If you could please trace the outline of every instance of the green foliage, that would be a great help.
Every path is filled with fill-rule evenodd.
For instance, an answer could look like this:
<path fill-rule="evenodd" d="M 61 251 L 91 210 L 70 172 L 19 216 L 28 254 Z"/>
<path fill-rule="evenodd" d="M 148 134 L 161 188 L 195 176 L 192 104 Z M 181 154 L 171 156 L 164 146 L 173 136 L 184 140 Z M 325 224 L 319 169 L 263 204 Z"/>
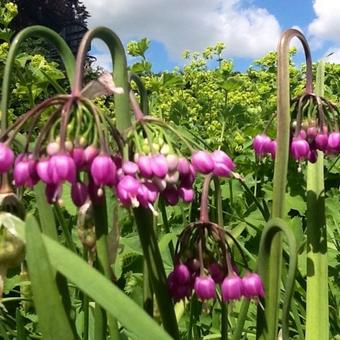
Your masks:
<path fill-rule="evenodd" d="M 29 278 L 18 268 L 9 272 L 5 285 L 3 302 L 8 312 L 0 311 L 0 333 L 3 338 L 25 334 L 32 338 L 47 334 L 56 326 L 54 337 L 60 332 L 67 338 L 76 329 L 78 338 L 84 338 L 84 333 L 94 335 L 94 305 L 100 306 L 110 317 L 117 318 L 121 339 L 165 339 L 169 336 L 143 311 L 144 261 L 148 261 L 154 245 L 158 246 L 160 253 L 153 267 L 162 262 L 168 274 L 174 264 L 169 250 L 186 224 L 197 219 L 202 184 L 199 179 L 196 184 L 197 197 L 191 206 L 182 204 L 172 208 L 167 207 L 165 216 L 155 218 L 157 238 L 152 245 L 144 246 L 149 255 L 145 256 L 136 231 L 136 226 L 131 212 L 114 208 L 118 205 L 113 197 L 109 197 L 107 211 L 109 264 L 114 274 L 115 285 L 93 268 L 94 254 L 84 248 L 77 235 L 76 222 L 77 209 L 70 200 L 70 186 L 64 186 L 63 203 L 54 210 L 44 200 L 44 188 L 40 185 L 35 188 L 35 195 L 29 192 L 22 193 L 25 206 L 38 220 L 43 236 L 32 216 L 27 220 L 27 255 Z M 186 129 L 187 136 L 212 149 L 222 148 L 232 155 L 243 181 L 221 181 L 221 189 L 224 226 L 240 242 L 251 270 L 256 270 L 260 236 L 272 205 L 273 161 L 268 159 L 259 162 L 255 160 L 251 147 L 252 136 L 262 131 L 276 110 L 276 53 L 272 52 L 257 60 L 244 72 L 235 71 L 232 60 L 222 57 L 225 46 L 221 43 L 208 47 L 202 52 L 184 51 L 185 65 L 172 71 L 153 73 L 151 64 L 147 57 L 150 41 L 146 38 L 128 43 L 128 53 L 138 61 L 129 68 L 142 77 L 149 95 L 150 114 L 171 122 L 181 131 Z M 306 185 L 303 172 L 298 174 L 296 163 L 290 162 L 286 197 L 286 216 L 283 225 L 294 232 L 300 257 L 296 278 L 296 290 L 289 320 L 290 338 L 299 340 L 305 331 L 306 277 Z M 12 121 L 35 103 L 59 90 L 65 76 L 57 64 L 38 54 L 32 54 L 26 49 L 17 57 L 11 91 Z M 325 162 L 326 176 L 326 215 L 328 228 L 330 331 L 332 338 L 340 333 L 339 312 L 340 308 L 339 253 L 340 218 L 338 213 L 340 180 L 338 175 L 340 166 L 336 159 Z M 216 302 L 176 303 L 181 339 L 216 339 L 220 337 L 221 307 Z M 0 73 L 2 72 L 8 51 L 11 33 L 7 26 L 17 13 L 12 4 L 0 2 Z M 326 95 L 338 103 L 340 97 L 340 65 L 326 64 Z M 228 306 L 229 335 L 235 338 L 245 303 L 236 302 Z M 255 338 L 256 306 L 252 302 L 239 335 L 243 338 Z M 297 95 L 304 89 L 304 65 L 298 70 L 291 60 L 290 70 L 292 94 Z M 97 98 L 95 102 L 107 112 L 114 112 L 114 104 L 111 98 Z M 285 244 L 283 260 L 285 277 L 288 270 L 289 252 Z M 53 325 L 46 315 L 54 307 L 58 317 Z M 215 201 L 210 200 L 211 219 L 217 219 Z M 17 224 L 19 233 L 23 231 L 23 223 L 11 217 L 6 222 Z M 236 265 L 243 260 L 234 245 L 232 249 Z M 56 271 L 62 276 L 64 283 L 55 284 Z M 159 306 L 154 305 L 154 319 L 159 320 Z M 274 137 L 275 118 L 267 133 Z M 140 221 L 138 229 L 146 228 L 144 220 Z M 33 288 L 34 309 L 32 305 L 32 292 L 28 288 Z"/>
<path fill-rule="evenodd" d="M 19 115 L 25 112 L 38 102 L 54 93 L 62 88 L 59 83 L 65 79 L 64 72 L 61 71 L 57 63 L 40 54 L 47 51 L 39 41 L 31 40 L 25 44 L 25 51 L 23 51 L 17 56 L 13 74 L 12 73 L 11 102 L 11 108 L 10 121 L 12 121 Z M 14 33 L 9 26 L 11 22 L 17 14 L 17 6 L 11 2 L 1 1 L 0 4 L 0 73 L 3 74 L 4 66 L 6 61 L 11 39 Z"/>

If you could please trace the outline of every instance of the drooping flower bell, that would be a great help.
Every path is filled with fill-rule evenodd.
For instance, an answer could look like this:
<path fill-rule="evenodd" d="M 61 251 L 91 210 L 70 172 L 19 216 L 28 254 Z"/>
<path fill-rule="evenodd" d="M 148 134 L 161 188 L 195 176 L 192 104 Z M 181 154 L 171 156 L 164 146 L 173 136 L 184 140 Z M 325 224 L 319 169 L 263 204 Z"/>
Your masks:
<path fill-rule="evenodd" d="M 101 186 L 105 185 L 112 186 L 116 184 L 117 180 L 117 170 L 115 164 L 109 155 L 105 154 L 100 154 L 93 159 L 91 166 L 91 174 L 94 181 L 96 185 Z"/>
<path fill-rule="evenodd" d="M 51 180 L 51 183 L 56 184 L 60 184 L 65 181 L 72 183 L 76 180 L 76 166 L 74 161 L 71 156 L 65 153 L 59 153 L 52 156 L 48 162 L 47 171 L 48 175 Z"/>
<path fill-rule="evenodd" d="M 73 202 L 77 207 L 81 207 L 86 201 L 88 197 L 88 189 L 85 183 L 83 183 L 79 181 L 72 183 L 71 190 L 71 197 Z"/>
<path fill-rule="evenodd" d="M 216 288 L 215 283 L 211 276 L 197 276 L 195 280 L 194 288 L 195 292 L 199 299 L 203 300 L 214 299 L 216 295 Z"/>
<path fill-rule="evenodd" d="M 270 153 L 270 147 L 271 139 L 265 134 L 259 134 L 261 135 L 256 135 L 253 139 L 253 143 L 252 143 L 256 156 L 260 159 L 261 159 L 268 153 Z"/>
<path fill-rule="evenodd" d="M 300 137 L 294 137 L 292 142 L 291 145 L 291 153 L 293 157 L 296 161 L 301 161 L 307 159 L 310 149 L 308 142 Z"/>
<path fill-rule="evenodd" d="M 224 301 L 239 300 L 243 295 L 243 282 L 242 280 L 236 273 L 232 272 L 226 277 L 224 279 L 222 283 L 221 288 L 222 297 Z M 253 296 L 254 297 L 258 296 L 258 294 Z"/>
<path fill-rule="evenodd" d="M 135 178 L 129 175 L 126 175 L 121 178 L 118 183 L 116 191 L 118 199 L 123 205 L 128 207 L 132 206 L 133 207 L 137 207 L 139 206 L 139 202 L 137 198 L 139 191 L 140 185 L 141 185 L 139 181 Z"/>
<path fill-rule="evenodd" d="M 192 156 L 192 157 L 191 161 L 195 171 L 199 172 L 203 174 L 208 174 L 212 172 L 214 168 L 214 161 L 212 157 L 208 152 L 204 151 L 196 151 Z"/>
<path fill-rule="evenodd" d="M 235 165 L 229 156 L 224 152 L 220 150 L 215 150 L 211 155 L 212 158 L 214 162 L 214 166 L 213 173 L 216 176 L 230 177 L 231 173 L 235 169 Z"/>
<path fill-rule="evenodd" d="M 15 185 L 19 187 L 22 186 L 27 186 L 27 187 L 31 188 L 38 182 L 39 178 L 36 168 L 36 162 L 33 158 L 32 155 L 19 155 L 16 160 L 15 163 L 13 173 L 13 178 Z"/>
<path fill-rule="evenodd" d="M 168 172 L 168 165 L 167 160 L 165 156 L 161 154 L 158 154 L 151 157 L 150 163 L 153 175 L 156 176 L 160 178 L 164 178 Z"/>
<path fill-rule="evenodd" d="M 329 134 L 328 139 L 328 149 L 329 151 L 338 152 L 340 151 L 340 133 L 338 132 L 333 132 Z"/>
<path fill-rule="evenodd" d="M 0 173 L 5 173 L 9 171 L 13 165 L 14 161 L 14 154 L 12 150 L 4 143 L 0 143 Z"/>
<path fill-rule="evenodd" d="M 245 274 L 245 275 L 242 279 L 243 291 L 243 295 L 248 298 L 253 298 L 258 296 L 263 297 L 264 297 L 264 290 L 262 281 L 259 275 L 255 273 L 251 273 L 249 272 Z"/>

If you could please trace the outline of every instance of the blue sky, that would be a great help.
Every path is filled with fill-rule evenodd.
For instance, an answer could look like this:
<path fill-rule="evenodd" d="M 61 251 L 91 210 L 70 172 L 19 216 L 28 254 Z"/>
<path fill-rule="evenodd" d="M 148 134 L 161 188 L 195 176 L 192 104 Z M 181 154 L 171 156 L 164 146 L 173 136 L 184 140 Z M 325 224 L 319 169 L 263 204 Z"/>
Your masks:
<path fill-rule="evenodd" d="M 224 42 L 226 46 L 224 57 L 234 59 L 236 70 L 244 70 L 257 58 L 276 48 L 277 43 L 282 31 L 290 27 L 298 28 L 304 33 L 310 44 L 314 61 L 332 52 L 332 56 L 327 59 L 331 62 L 340 62 L 340 0 L 235 0 L 82 0 L 90 13 L 89 26 L 105 25 L 117 32 L 125 44 L 130 40 L 135 40 L 145 37 L 151 39 L 151 46 L 147 55 L 152 62 L 154 71 L 169 70 L 184 63 L 181 55 L 184 49 L 201 51 L 206 47 L 220 41 Z M 98 58 L 98 64 L 110 69 L 110 58 L 104 45 L 94 41 L 92 53 Z M 300 63 L 303 55 L 299 52 L 295 62 Z"/>

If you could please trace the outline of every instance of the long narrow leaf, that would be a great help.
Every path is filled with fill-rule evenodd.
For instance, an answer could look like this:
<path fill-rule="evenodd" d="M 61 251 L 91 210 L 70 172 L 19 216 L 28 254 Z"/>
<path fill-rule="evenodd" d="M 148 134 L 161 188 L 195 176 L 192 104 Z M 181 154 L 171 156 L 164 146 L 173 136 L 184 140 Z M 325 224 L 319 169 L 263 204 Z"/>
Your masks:
<path fill-rule="evenodd" d="M 40 328 L 44 339 L 51 340 L 70 340 L 74 339 L 71 327 L 68 321 L 67 316 L 63 307 L 61 299 L 47 253 L 38 224 L 33 216 L 28 216 L 26 224 L 27 257 L 27 261 L 33 294 L 34 304 L 38 315 Z"/>
<path fill-rule="evenodd" d="M 39 182 L 34 188 L 38 210 L 40 223 L 43 233 L 49 236 L 54 239 L 57 239 L 57 234 L 56 225 L 52 208 L 47 202 L 45 198 L 45 194 L 44 189 L 45 185 L 43 183 Z"/>
<path fill-rule="evenodd" d="M 42 235 L 43 242 L 52 266 L 58 271 L 72 281 L 86 294 L 104 308 L 107 312 L 118 320 L 126 329 L 134 334 L 134 339 L 163 340 L 170 340 L 171 338 L 167 333 L 134 302 L 129 298 L 118 288 L 96 270 L 91 267 L 77 255 L 76 255 L 47 236 Z M 0 213 L 0 224 L 5 224 L 7 228 L 14 232 L 23 240 L 25 240 L 25 232 L 24 223 L 18 218 L 8 213 Z M 65 335 L 61 339 L 65 340 Z M 32 227 L 28 226 L 27 230 Z M 55 315 L 55 310 L 52 314 Z"/>

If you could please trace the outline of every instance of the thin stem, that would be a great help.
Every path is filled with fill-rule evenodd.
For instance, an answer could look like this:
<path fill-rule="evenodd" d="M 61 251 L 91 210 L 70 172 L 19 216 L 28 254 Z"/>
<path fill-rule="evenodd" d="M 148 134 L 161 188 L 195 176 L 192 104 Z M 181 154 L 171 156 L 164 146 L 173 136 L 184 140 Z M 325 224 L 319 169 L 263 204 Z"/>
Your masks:
<path fill-rule="evenodd" d="M 251 197 L 252 198 L 254 203 L 261 213 L 263 217 L 266 221 L 269 219 L 269 212 L 265 210 L 257 198 L 254 194 L 249 188 L 245 182 L 240 176 L 236 176 L 242 186 Z"/>
<path fill-rule="evenodd" d="M 170 233 L 171 232 L 170 227 L 168 220 L 164 202 L 162 198 L 160 198 L 159 201 L 158 205 L 162 215 L 162 218 L 164 229 L 166 233 Z M 174 256 L 175 252 L 174 247 L 172 240 L 170 240 L 169 245 L 169 249 L 172 260 L 174 263 Z"/>
<path fill-rule="evenodd" d="M 58 118 L 58 113 L 59 115 L 60 111 L 59 109 L 51 114 L 41 131 L 38 137 L 34 147 L 33 154 L 35 159 L 38 159 L 41 146 L 44 141 L 48 136 L 49 132 L 52 127 L 52 126 Z"/>
<path fill-rule="evenodd" d="M 209 222 L 209 218 L 208 203 L 209 194 L 210 182 L 212 178 L 212 175 L 207 175 L 205 178 L 203 185 L 201 200 L 200 209 L 200 222 L 203 223 Z"/>
<path fill-rule="evenodd" d="M 57 203 L 54 206 L 54 211 L 58 221 L 63 231 L 67 247 L 75 253 L 77 253 L 77 251 L 70 232 L 69 228 L 67 224 L 60 208 Z"/>
<path fill-rule="evenodd" d="M 55 97 L 46 100 L 41 103 L 32 109 L 22 115 L 8 128 L 7 128 L 1 132 L 0 140 L 1 140 L 7 136 L 8 136 L 10 132 L 12 132 L 11 136 L 12 140 L 15 136 L 26 122 L 29 119 L 37 115 L 41 114 L 43 110 L 49 106 L 55 105 L 58 104 L 62 104 L 63 100 L 62 96 L 57 98 Z"/>
<path fill-rule="evenodd" d="M 61 118 L 60 137 L 60 141 L 61 151 L 65 152 L 65 144 L 67 132 L 67 126 L 71 113 L 72 107 L 75 101 L 75 98 L 71 96 L 68 100 L 64 105 L 61 111 Z"/>
<path fill-rule="evenodd" d="M 191 153 L 195 152 L 192 146 L 184 136 L 175 129 L 175 128 L 159 119 L 154 117 L 148 116 L 144 116 L 143 121 L 146 122 L 152 122 L 164 128 L 169 130 L 177 137 L 182 141 Z M 201 147 L 197 144 L 193 145 L 198 148 L 200 148 Z"/>
<path fill-rule="evenodd" d="M 81 99 L 92 114 L 94 118 L 97 132 L 98 132 L 100 145 L 101 151 L 103 151 L 107 153 L 109 153 L 109 151 L 108 142 L 102 129 L 105 125 L 102 121 L 99 113 L 96 107 L 91 100 L 88 99 L 84 97 L 81 98 Z"/>
<path fill-rule="evenodd" d="M 137 227 L 144 255 L 148 268 L 148 272 L 150 276 L 154 292 L 156 296 L 158 306 L 162 321 L 165 329 L 175 340 L 179 339 L 179 334 L 174 307 L 168 292 L 164 267 L 153 225 L 153 216 L 150 210 L 139 207 L 139 208 L 134 209 L 134 213 Z"/>
<path fill-rule="evenodd" d="M 228 338 L 228 312 L 227 303 L 222 301 L 221 302 L 221 340 L 227 340 Z"/>
<path fill-rule="evenodd" d="M 106 200 L 104 199 L 102 204 L 98 205 L 93 203 L 93 211 L 95 224 L 96 238 L 96 248 L 97 254 L 96 265 L 99 271 L 104 274 L 106 278 L 112 281 L 113 277 L 112 269 L 110 265 L 108 247 L 107 237 L 108 233 L 108 221 L 106 204 Z M 110 315 L 107 317 L 109 325 L 109 331 L 111 340 L 117 340 L 120 338 L 118 328 L 117 321 Z M 105 327 L 106 330 L 106 315 L 105 311 L 96 304 L 96 313 L 98 324 L 99 329 L 99 333 L 106 332 L 100 328 Z"/>
<path fill-rule="evenodd" d="M 143 266 L 143 306 L 145 311 L 152 317 L 153 317 L 154 304 L 153 301 L 153 295 L 152 286 L 150 278 L 149 272 L 146 261 L 144 261 Z"/>
<path fill-rule="evenodd" d="M 130 90 L 129 93 L 130 102 L 133 110 L 135 114 L 136 121 L 143 120 L 144 114 L 141 109 L 137 102 L 137 100 L 132 90 Z"/>

